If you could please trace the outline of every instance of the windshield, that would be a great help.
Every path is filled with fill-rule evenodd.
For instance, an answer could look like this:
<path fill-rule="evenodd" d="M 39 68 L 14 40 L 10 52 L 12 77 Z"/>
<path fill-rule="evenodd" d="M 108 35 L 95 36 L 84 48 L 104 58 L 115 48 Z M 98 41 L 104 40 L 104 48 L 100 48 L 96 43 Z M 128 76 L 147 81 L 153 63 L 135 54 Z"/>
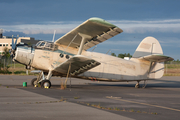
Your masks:
<path fill-rule="evenodd" d="M 56 45 L 52 42 L 41 41 L 36 44 L 36 48 L 43 49 L 53 50 L 57 50 L 57 45 Z"/>

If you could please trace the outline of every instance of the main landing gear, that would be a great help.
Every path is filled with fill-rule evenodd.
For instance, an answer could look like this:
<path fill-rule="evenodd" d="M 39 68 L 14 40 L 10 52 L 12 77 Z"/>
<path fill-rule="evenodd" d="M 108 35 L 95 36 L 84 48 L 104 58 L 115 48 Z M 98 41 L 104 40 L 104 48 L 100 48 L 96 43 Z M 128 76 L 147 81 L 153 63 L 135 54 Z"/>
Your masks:
<path fill-rule="evenodd" d="M 35 87 L 47 88 L 47 89 L 51 87 L 51 84 L 50 79 L 52 75 L 52 71 L 49 71 L 48 75 L 45 77 L 43 71 L 41 71 L 40 70 L 39 75 L 38 77 L 31 80 L 31 85 Z"/>
<path fill-rule="evenodd" d="M 135 88 L 140 88 L 139 82 L 141 81 L 137 81 L 137 85 L 136 83 Z"/>
<path fill-rule="evenodd" d="M 136 83 L 135 88 L 140 88 L 139 82 L 141 81 L 137 81 L 137 85 Z M 145 79 L 144 81 L 144 86 L 143 84 L 142 88 L 145 88 L 147 84 Z"/>

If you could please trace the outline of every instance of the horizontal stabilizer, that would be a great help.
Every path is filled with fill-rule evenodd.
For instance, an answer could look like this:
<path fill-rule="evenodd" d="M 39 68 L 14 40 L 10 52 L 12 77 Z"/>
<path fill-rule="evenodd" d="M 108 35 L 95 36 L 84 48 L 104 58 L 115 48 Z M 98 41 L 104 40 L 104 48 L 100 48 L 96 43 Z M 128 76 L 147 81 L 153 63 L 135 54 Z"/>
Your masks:
<path fill-rule="evenodd" d="M 60 71 L 64 74 L 67 74 L 68 72 L 69 67 L 70 69 L 70 74 L 74 76 L 77 75 L 78 75 L 85 72 L 86 71 L 91 69 L 99 65 L 100 65 L 100 63 L 90 58 L 86 57 L 82 55 L 78 55 L 71 57 L 71 58 L 57 66 L 57 67 L 54 68 L 54 71 Z"/>
<path fill-rule="evenodd" d="M 161 62 L 170 61 L 174 60 L 174 59 L 168 56 L 165 56 L 161 54 L 151 54 L 153 55 L 149 55 L 138 58 L 141 59 L 153 62 Z"/>

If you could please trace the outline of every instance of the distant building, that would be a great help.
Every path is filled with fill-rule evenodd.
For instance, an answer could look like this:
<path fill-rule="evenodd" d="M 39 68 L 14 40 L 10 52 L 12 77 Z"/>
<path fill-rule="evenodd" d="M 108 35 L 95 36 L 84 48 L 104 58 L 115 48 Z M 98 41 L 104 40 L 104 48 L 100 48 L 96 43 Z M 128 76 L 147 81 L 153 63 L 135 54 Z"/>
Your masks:
<path fill-rule="evenodd" d="M 12 37 L 3 36 L 3 33 L 1 28 L 0 30 L 0 56 L 3 52 L 3 50 L 6 46 L 8 49 L 11 49 L 12 41 Z M 27 37 L 19 37 L 17 40 L 17 44 L 21 42 L 24 43 L 31 45 L 35 44 L 40 41 L 33 39 L 35 38 Z M 16 39 L 16 37 L 14 37 L 14 42 Z"/>

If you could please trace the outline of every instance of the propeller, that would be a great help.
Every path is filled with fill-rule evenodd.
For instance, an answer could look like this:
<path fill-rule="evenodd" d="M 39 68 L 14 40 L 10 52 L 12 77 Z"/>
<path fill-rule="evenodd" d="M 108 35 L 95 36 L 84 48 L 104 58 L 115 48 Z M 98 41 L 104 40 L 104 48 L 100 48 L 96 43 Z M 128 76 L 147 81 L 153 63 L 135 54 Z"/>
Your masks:
<path fill-rule="evenodd" d="M 17 39 L 19 38 L 18 34 L 15 42 L 14 44 L 14 39 L 12 34 L 12 50 L 15 50 L 17 42 Z"/>
<path fill-rule="evenodd" d="M 17 34 L 16 41 L 14 43 L 14 38 L 12 34 L 12 45 L 10 50 L 9 51 L 9 52 L 12 58 L 14 56 L 17 42 L 17 40 L 19 37 Z"/>

